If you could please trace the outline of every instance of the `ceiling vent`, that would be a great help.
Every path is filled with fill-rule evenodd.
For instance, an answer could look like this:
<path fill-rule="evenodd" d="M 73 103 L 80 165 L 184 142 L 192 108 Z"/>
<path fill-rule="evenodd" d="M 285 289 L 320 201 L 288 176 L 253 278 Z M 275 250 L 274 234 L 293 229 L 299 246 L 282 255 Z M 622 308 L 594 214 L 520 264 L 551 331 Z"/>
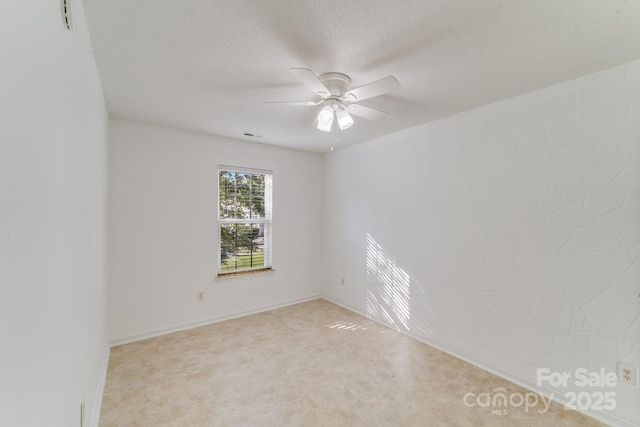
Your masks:
<path fill-rule="evenodd" d="M 73 31 L 73 27 L 71 11 L 71 0 L 61 0 L 61 8 L 63 24 L 65 29 L 69 31 Z"/>

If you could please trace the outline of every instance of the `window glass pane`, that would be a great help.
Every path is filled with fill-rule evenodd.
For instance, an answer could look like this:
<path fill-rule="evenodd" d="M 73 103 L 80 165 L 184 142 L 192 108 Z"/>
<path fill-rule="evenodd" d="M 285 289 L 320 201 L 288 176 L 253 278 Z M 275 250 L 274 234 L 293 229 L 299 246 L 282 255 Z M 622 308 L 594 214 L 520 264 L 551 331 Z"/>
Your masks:
<path fill-rule="evenodd" d="M 220 224 L 221 253 L 220 266 L 221 271 L 260 267 L 265 266 L 265 225 L 261 223 L 259 224 Z"/>
<path fill-rule="evenodd" d="M 265 219 L 265 175 L 248 173 L 233 171 L 219 171 L 219 219 Z"/>

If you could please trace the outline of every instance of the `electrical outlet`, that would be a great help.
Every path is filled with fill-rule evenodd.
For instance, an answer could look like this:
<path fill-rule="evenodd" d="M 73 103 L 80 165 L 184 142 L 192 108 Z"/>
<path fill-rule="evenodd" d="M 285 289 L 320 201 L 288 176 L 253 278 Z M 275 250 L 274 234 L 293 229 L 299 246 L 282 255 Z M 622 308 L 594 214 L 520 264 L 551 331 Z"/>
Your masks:
<path fill-rule="evenodd" d="M 618 368 L 618 381 L 636 388 L 638 388 L 638 371 L 636 367 L 628 364 L 619 363 Z"/>
<path fill-rule="evenodd" d="M 201 291 L 197 293 L 197 301 L 204 301 L 205 297 L 205 292 L 203 291 Z"/>

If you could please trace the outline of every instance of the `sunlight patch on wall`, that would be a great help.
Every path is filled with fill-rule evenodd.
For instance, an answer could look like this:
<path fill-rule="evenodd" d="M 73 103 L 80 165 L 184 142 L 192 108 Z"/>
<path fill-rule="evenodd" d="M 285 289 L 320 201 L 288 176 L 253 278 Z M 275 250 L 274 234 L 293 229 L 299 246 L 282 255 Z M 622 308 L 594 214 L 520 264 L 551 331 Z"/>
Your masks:
<path fill-rule="evenodd" d="M 396 263 L 383 249 L 371 235 L 367 233 L 366 248 L 366 265 L 368 281 L 370 285 L 367 291 L 367 315 L 373 318 L 391 325 L 398 329 L 409 330 L 410 310 L 410 277 L 408 273 L 399 267 Z"/>

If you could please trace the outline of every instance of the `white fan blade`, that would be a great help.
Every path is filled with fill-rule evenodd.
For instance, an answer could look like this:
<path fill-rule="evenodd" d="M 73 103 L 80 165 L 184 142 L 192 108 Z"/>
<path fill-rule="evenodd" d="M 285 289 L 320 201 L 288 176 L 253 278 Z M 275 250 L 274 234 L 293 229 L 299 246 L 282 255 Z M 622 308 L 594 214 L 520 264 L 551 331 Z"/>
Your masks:
<path fill-rule="evenodd" d="M 348 92 L 344 95 L 344 99 L 354 102 L 378 96 L 398 89 L 401 87 L 399 82 L 394 76 L 389 76 L 384 78 L 360 87 L 352 90 Z"/>
<path fill-rule="evenodd" d="M 330 95 L 330 91 L 326 87 L 319 79 L 310 69 L 302 68 L 291 68 L 290 71 L 294 74 L 315 93 L 322 97 L 327 97 Z"/>
<path fill-rule="evenodd" d="M 322 100 L 318 101 L 293 101 L 289 102 L 285 101 L 281 102 L 275 101 L 277 102 L 263 102 L 266 104 L 277 104 L 284 105 L 305 106 L 315 106 L 319 105 L 322 101 Z"/>
<path fill-rule="evenodd" d="M 379 120 L 385 117 L 387 114 L 386 112 L 369 107 L 364 106 L 356 104 L 351 104 L 345 107 L 348 111 L 348 112 L 354 115 L 371 120 Z"/>

